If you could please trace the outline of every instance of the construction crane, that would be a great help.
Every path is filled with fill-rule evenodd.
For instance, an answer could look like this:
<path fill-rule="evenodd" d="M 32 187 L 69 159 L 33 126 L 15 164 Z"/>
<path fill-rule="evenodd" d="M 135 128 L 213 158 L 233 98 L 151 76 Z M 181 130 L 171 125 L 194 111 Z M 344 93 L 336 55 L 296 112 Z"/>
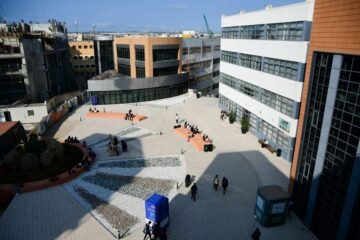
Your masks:
<path fill-rule="evenodd" d="M 203 17 L 206 25 L 207 31 L 207 32 L 211 38 L 214 34 L 213 31 L 211 31 L 208 25 L 208 23 L 205 15 L 203 13 Z"/>

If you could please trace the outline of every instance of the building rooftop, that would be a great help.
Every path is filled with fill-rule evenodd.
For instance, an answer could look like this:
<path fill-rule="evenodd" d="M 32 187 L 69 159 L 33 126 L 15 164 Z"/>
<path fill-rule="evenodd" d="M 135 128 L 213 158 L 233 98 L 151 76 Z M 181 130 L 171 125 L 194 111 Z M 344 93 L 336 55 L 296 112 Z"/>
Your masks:
<path fill-rule="evenodd" d="M 0 122 L 0 136 L 1 136 L 7 132 L 19 123 L 17 122 L 13 121 L 15 122 Z"/>

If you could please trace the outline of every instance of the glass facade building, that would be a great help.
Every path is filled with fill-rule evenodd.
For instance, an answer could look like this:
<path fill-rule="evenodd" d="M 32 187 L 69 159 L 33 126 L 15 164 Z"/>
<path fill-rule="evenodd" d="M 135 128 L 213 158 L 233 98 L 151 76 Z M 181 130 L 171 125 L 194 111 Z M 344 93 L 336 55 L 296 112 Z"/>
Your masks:
<path fill-rule="evenodd" d="M 115 68 L 114 63 L 113 41 L 113 40 L 111 36 L 96 36 L 94 40 L 94 50 L 95 60 L 96 70 L 97 74 L 101 74 L 103 72 L 108 70 L 112 70 Z"/>
<path fill-rule="evenodd" d="M 360 193 L 359 189 L 360 175 L 360 147 L 359 143 L 360 133 L 360 56 L 350 55 L 340 55 L 331 53 L 315 52 L 313 56 L 313 61 L 309 89 L 309 97 L 304 125 L 298 164 L 293 194 L 295 200 L 295 212 L 311 229 L 320 239 L 345 239 L 336 237 L 349 231 L 346 239 L 355 239 L 356 234 L 360 237 L 359 227 L 360 217 Z"/>

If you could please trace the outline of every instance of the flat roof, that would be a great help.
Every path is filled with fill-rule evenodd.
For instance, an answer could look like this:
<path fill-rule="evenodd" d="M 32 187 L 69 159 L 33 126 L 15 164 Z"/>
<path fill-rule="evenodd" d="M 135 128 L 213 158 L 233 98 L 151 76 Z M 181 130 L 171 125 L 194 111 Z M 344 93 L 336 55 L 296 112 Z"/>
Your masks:
<path fill-rule="evenodd" d="M 14 121 L 12 122 L 1 122 L 0 125 L 0 136 L 1 136 L 7 132 L 16 125 L 17 125 L 18 122 Z"/>

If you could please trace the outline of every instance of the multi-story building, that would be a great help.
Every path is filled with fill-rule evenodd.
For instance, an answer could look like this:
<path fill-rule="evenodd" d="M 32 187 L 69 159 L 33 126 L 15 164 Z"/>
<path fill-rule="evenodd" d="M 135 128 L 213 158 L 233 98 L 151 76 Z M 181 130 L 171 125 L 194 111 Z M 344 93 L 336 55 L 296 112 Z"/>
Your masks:
<path fill-rule="evenodd" d="M 205 95 L 210 94 L 217 95 L 218 93 L 219 80 L 220 64 L 220 38 L 184 38 L 182 42 L 182 70 L 189 73 L 189 87 L 195 89 L 199 91 Z"/>
<path fill-rule="evenodd" d="M 71 62 L 74 72 L 74 73 L 78 78 L 80 83 L 86 83 L 86 81 L 96 75 L 97 75 L 95 63 L 93 41 L 87 41 L 83 40 L 85 41 L 69 41 L 69 44 L 71 56 Z"/>
<path fill-rule="evenodd" d="M 26 103 L 30 100 L 33 102 L 43 102 L 51 97 L 69 90 L 76 86 L 72 81 L 72 72 L 69 57 L 68 45 L 66 35 L 66 29 L 64 25 L 54 20 L 52 20 L 45 24 L 32 23 L 28 24 L 22 22 L 17 24 L 8 24 L 4 23 L 0 24 L 0 90 L 0 104 L 10 104 L 27 96 Z"/>
<path fill-rule="evenodd" d="M 97 104 L 108 104 L 138 102 L 166 98 L 176 96 L 188 92 L 188 80 L 187 73 L 182 73 L 181 69 L 182 45 L 182 38 L 158 37 L 115 37 L 111 45 L 108 36 L 97 36 L 94 41 L 95 55 L 95 63 L 98 69 L 102 74 L 92 79 L 88 80 L 88 91 L 92 97 L 96 96 Z M 112 72 L 108 69 L 115 69 Z"/>
<path fill-rule="evenodd" d="M 306 61 L 306 56 L 308 48 L 314 4 L 314 0 L 309 0 L 301 3 L 278 7 L 267 6 L 265 10 L 256 11 L 247 13 L 242 11 L 238 14 L 230 16 L 222 16 L 222 28 L 219 95 L 219 103 L 221 108 L 236 112 L 238 122 L 245 116 L 249 119 L 251 132 L 261 139 L 266 139 L 272 147 L 279 150 L 278 154 L 288 161 L 292 160 L 294 146 L 297 128 Z"/>
<path fill-rule="evenodd" d="M 360 20 L 360 2 L 348 0 L 339 1 L 323 0 L 316 0 L 309 49 L 307 56 L 307 63 L 298 128 L 291 174 L 290 190 L 294 201 L 294 210 L 319 239 L 346 239 L 351 240 L 360 239 L 360 133 L 360 29 L 358 24 Z"/>

